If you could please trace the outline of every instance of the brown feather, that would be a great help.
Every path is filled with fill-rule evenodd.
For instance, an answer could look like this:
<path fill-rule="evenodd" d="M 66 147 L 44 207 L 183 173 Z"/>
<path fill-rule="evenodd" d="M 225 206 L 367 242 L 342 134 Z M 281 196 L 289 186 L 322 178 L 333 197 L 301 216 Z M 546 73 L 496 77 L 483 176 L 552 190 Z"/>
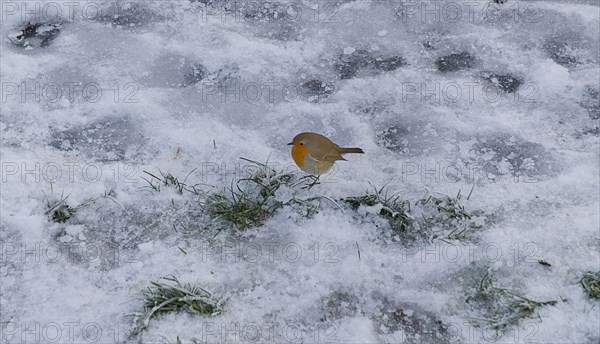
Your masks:
<path fill-rule="evenodd" d="M 339 151 L 341 154 L 356 153 L 364 153 L 364 151 L 360 148 L 355 147 L 351 148 L 340 148 Z"/>

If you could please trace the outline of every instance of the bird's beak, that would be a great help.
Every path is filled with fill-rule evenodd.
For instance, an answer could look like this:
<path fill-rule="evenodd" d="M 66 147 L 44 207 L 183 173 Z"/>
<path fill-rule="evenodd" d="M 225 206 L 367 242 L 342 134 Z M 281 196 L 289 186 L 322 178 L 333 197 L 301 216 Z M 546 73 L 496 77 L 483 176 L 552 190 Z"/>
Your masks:
<path fill-rule="evenodd" d="M 291 142 L 286 145 L 293 145 L 293 142 Z"/>

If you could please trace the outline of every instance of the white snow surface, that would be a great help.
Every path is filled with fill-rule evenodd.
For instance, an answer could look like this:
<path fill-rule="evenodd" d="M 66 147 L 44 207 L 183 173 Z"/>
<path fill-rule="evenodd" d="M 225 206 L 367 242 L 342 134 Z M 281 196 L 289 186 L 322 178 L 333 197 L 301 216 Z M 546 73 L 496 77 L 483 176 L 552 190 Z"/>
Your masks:
<path fill-rule="evenodd" d="M 2 103 L 0 129 L 2 149 L 0 294 L 2 343 L 61 343 L 172 342 L 241 343 L 430 343 L 427 325 L 412 324 L 418 335 L 381 312 L 387 306 L 432 316 L 451 330 L 440 342 L 561 343 L 597 343 L 600 339 L 600 306 L 588 298 L 578 280 L 585 271 L 600 271 L 600 232 L 599 69 L 600 9 L 594 1 L 509 1 L 499 7 L 488 2 L 338 1 L 287 0 L 268 3 L 220 0 L 196 1 L 48 1 L 2 2 L 1 55 Z M 165 187 L 160 193 L 148 190 L 145 171 L 170 173 L 183 179 L 208 191 L 226 187 L 244 175 L 244 157 L 301 173 L 292 163 L 287 142 L 302 131 L 320 132 L 342 146 L 361 147 L 365 155 L 348 155 L 321 184 L 301 192 L 302 197 L 325 195 L 334 199 L 361 195 L 373 185 L 387 185 L 404 199 L 417 200 L 428 190 L 450 195 L 472 193 L 465 207 L 482 210 L 490 219 L 470 241 L 454 245 L 439 240 L 412 248 L 381 238 L 381 227 L 359 220 L 360 214 L 328 208 L 305 220 L 285 207 L 259 227 L 246 230 L 202 231 L 208 220 L 192 198 Z M 469 324 L 464 281 L 474 265 L 495 273 L 499 285 L 515 289 L 535 300 L 558 300 L 557 305 L 543 307 L 499 337 Z M 149 283 L 169 274 L 204 287 L 225 300 L 226 312 L 213 317 L 178 312 L 157 316 L 139 337 L 126 338 L 134 323 L 129 315 L 142 309 L 141 292 Z M 359 68 L 355 75 L 342 78 L 338 63 L 363 51 L 376 58 L 402 57 L 406 64 L 396 69 Z M 18 46 L 11 38 L 29 22 L 58 26 L 61 32 L 46 45 Z M 64 223 L 54 223 L 46 213 L 48 200 L 63 195 L 71 206 L 96 198 Z M 440 57 L 464 52 L 474 57 L 471 67 L 443 73 L 435 65 Z M 516 77 L 523 82 L 515 93 L 502 92 L 483 76 L 485 72 Z M 341 316 L 328 317 L 327 300 L 340 291 L 350 295 Z M 333 86 L 332 95 L 315 95 L 301 85 L 313 80 Z M 239 16 L 226 9 L 238 5 Z"/>

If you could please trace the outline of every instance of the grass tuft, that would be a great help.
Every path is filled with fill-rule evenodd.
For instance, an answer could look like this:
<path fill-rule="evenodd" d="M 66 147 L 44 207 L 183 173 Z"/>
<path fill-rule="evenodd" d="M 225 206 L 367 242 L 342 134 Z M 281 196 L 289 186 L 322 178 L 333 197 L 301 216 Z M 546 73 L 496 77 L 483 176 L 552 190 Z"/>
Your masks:
<path fill-rule="evenodd" d="M 456 197 L 452 198 L 452 197 L 446 195 L 436 196 L 432 194 L 427 190 L 428 196 L 416 202 L 424 205 L 428 204 L 432 204 L 437 210 L 441 214 L 445 216 L 447 220 L 464 220 L 471 219 L 472 215 L 466 211 L 464 207 L 461 203 L 461 194 L 460 189 Z"/>
<path fill-rule="evenodd" d="M 318 198 L 301 199 L 294 196 L 283 202 L 276 197 L 276 192 L 283 188 L 287 188 L 293 193 L 300 185 L 295 175 L 291 173 L 277 171 L 264 164 L 243 158 L 242 159 L 257 164 L 257 170 L 248 177 L 232 183 L 228 189 L 209 195 L 202 203 L 203 208 L 212 219 L 225 221 L 235 228 L 241 230 L 262 225 L 278 210 L 286 206 L 295 206 L 297 210 L 301 210 L 304 216 L 310 217 L 318 211 L 319 207 L 312 201 Z"/>
<path fill-rule="evenodd" d="M 351 209 L 356 210 L 361 206 L 373 206 L 380 205 L 378 215 L 387 220 L 393 232 L 403 237 L 407 236 L 414 220 L 410 212 L 411 210 L 409 201 L 403 200 L 397 195 L 389 195 L 389 190 L 385 186 L 378 189 L 373 186 L 374 192 L 367 192 L 367 194 L 359 197 L 350 197 L 342 199 L 342 200 L 350 205 Z"/>
<path fill-rule="evenodd" d="M 255 165 L 248 177 L 231 182 L 230 186 L 221 188 L 216 191 L 206 191 L 199 188 L 200 184 L 190 185 L 186 183 L 193 170 L 182 180 L 169 173 L 160 172 L 156 175 L 144 170 L 144 173 L 150 178 L 144 178 L 148 184 L 144 187 L 154 192 L 161 192 L 164 187 L 174 188 L 179 195 L 187 193 L 200 197 L 200 206 L 204 213 L 212 219 L 211 223 L 202 229 L 218 228 L 218 232 L 224 229 L 230 227 L 240 230 L 261 226 L 279 210 L 285 207 L 289 207 L 303 218 L 310 218 L 320 210 L 320 199 L 326 199 L 339 206 L 329 197 L 322 195 L 315 196 L 304 199 L 297 197 L 299 191 L 305 189 L 308 180 L 304 178 L 299 178 L 293 173 L 275 170 L 265 164 L 244 158 L 239 158 Z M 187 228 L 180 221 L 172 225 L 176 231 L 178 227 Z"/>
<path fill-rule="evenodd" d="M 188 283 L 182 285 L 175 276 L 167 276 L 160 279 L 168 282 L 156 281 L 152 281 L 150 286 L 143 291 L 144 303 L 144 311 L 132 315 L 136 317 L 136 325 L 130 333 L 129 338 L 138 335 L 148 326 L 149 320 L 162 313 L 173 312 L 183 310 L 193 314 L 198 314 L 214 316 L 224 312 L 224 307 L 221 301 L 215 297 L 208 291 L 202 288 Z"/>
<path fill-rule="evenodd" d="M 587 271 L 583 276 L 580 281 L 585 291 L 590 299 L 594 299 L 599 300 L 600 298 L 600 271 L 596 272 Z"/>
<path fill-rule="evenodd" d="M 518 294 L 508 289 L 495 286 L 491 275 L 487 272 L 473 293 L 467 297 L 466 302 L 472 305 L 479 314 L 479 316 L 469 316 L 468 318 L 473 321 L 475 325 L 492 328 L 499 332 L 505 331 L 510 326 L 516 325 L 519 320 L 531 317 L 541 306 L 554 305 L 558 302 L 553 300 L 547 301 L 536 301 Z"/>
<path fill-rule="evenodd" d="M 149 179 L 143 178 L 148 184 L 148 185 L 144 187 L 157 192 L 161 192 L 161 187 L 170 187 L 175 189 L 178 194 L 182 195 L 184 191 L 190 192 L 195 195 L 199 195 L 202 193 L 197 188 L 199 184 L 190 185 L 186 184 L 188 178 L 196 169 L 191 170 L 187 176 L 181 181 L 175 176 L 170 173 L 164 173 L 159 170 L 160 177 L 147 171 L 142 171 L 149 176 Z"/>
<path fill-rule="evenodd" d="M 47 201 L 45 215 L 49 216 L 50 220 L 57 223 L 64 223 L 74 215 L 78 210 L 91 204 L 95 202 L 95 198 L 91 198 L 82 203 L 75 206 L 71 206 L 67 203 L 68 195 L 65 197 L 63 192 L 59 199 L 55 199 L 52 195 Z"/>
<path fill-rule="evenodd" d="M 454 197 L 443 195 L 434 195 L 427 191 L 426 197 L 416 201 L 412 207 L 410 201 L 402 199 L 397 195 L 389 195 L 389 189 L 385 186 L 378 189 L 373 186 L 373 190 L 360 197 L 349 197 L 341 199 L 356 211 L 362 206 L 368 207 L 379 206 L 376 216 L 386 219 L 392 232 L 405 244 L 409 245 L 419 240 L 426 239 L 430 240 L 437 239 L 446 241 L 467 239 L 470 230 L 477 227 L 472 220 L 473 214 L 467 211 L 461 203 L 461 196 L 460 192 Z M 373 214 L 367 214 L 371 219 Z"/>
<path fill-rule="evenodd" d="M 357 197 L 348 197 L 343 199 L 343 202 L 344 201 L 350 205 L 351 209 L 356 211 L 361 205 L 364 206 L 374 206 L 378 203 L 378 199 L 377 195 L 373 194 L 368 194 L 363 196 Z"/>
<path fill-rule="evenodd" d="M 278 174 L 272 170 L 261 169 L 250 177 L 238 180 L 235 184 L 232 184 L 228 191 L 223 193 L 215 193 L 208 196 L 204 202 L 203 207 L 212 218 L 216 218 L 224 220 L 230 223 L 237 229 L 244 229 L 261 225 L 279 209 L 285 206 L 283 202 L 276 200 L 275 193 L 281 186 L 288 185 L 292 178 L 292 174 Z"/>
<path fill-rule="evenodd" d="M 426 189 L 427 195 L 423 198 L 415 203 L 423 208 L 428 215 L 422 215 L 423 227 L 430 229 L 432 234 L 432 239 L 439 239 L 446 242 L 457 240 L 464 240 L 468 238 L 470 232 L 481 227 L 475 221 L 471 221 L 477 212 L 469 212 L 462 204 L 462 197 L 460 189 L 455 197 L 451 197 L 447 195 L 434 195 Z"/>

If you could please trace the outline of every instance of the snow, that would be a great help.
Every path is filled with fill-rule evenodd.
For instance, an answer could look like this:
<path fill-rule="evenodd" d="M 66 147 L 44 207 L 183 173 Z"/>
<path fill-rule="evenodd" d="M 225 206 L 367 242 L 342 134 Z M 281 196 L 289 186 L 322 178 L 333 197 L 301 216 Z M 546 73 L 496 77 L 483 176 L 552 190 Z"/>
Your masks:
<path fill-rule="evenodd" d="M 2 343 L 45 342 L 73 343 L 166 342 L 200 340 L 211 343 L 238 342 L 370 343 L 428 341 L 438 319 L 450 329 L 439 343 L 475 343 L 492 341 L 493 331 L 470 326 L 464 285 L 480 270 L 494 272 L 500 286 L 512 288 L 535 300 L 558 300 L 501 335 L 497 342 L 594 343 L 600 339 L 600 308 L 597 301 L 589 300 L 579 282 L 583 272 L 600 270 L 599 25 L 600 9 L 594 1 L 508 1 L 500 15 L 484 16 L 489 1 L 453 2 L 454 6 L 417 1 L 278 1 L 263 13 L 259 2 L 165 0 L 136 2 L 72 1 L 2 2 L 1 109 L 0 335 Z M 202 231 L 209 221 L 194 197 L 164 186 L 158 193 L 148 189 L 148 174 L 170 173 L 209 192 L 226 187 L 249 171 L 241 156 L 299 173 L 285 144 L 302 131 L 320 132 L 342 146 L 361 147 L 365 155 L 347 155 L 317 187 L 300 192 L 303 197 L 326 195 L 335 201 L 386 184 L 404 199 L 417 200 L 428 190 L 454 196 L 461 189 L 467 210 L 483 210 L 488 219 L 472 240 L 453 245 L 438 241 L 407 247 L 382 235 L 381 223 L 362 221 L 368 209 L 341 211 L 330 202 L 312 218 L 305 218 L 284 207 L 260 227 L 244 230 Z M 225 300 L 226 313 L 211 317 L 172 312 L 153 319 L 139 338 L 128 339 L 133 313 L 142 308 L 141 292 L 150 282 L 171 274 L 206 288 Z M 54 223 L 46 213 L 48 203 L 64 196 L 70 207 L 95 199 L 64 223 Z M 521 80 L 515 92 L 503 92 L 482 76 L 485 71 Z M 24 45 L 14 38 L 29 22 L 43 24 L 43 34 Z M 438 71 L 438 58 L 463 53 L 455 71 Z M 44 43 L 56 24 L 61 33 Z M 239 5 L 239 16 L 224 8 Z M 400 67 L 392 63 L 397 56 L 406 60 Z M 278 200 L 290 196 L 281 190 Z M 451 16 L 458 7 L 461 17 Z"/>

